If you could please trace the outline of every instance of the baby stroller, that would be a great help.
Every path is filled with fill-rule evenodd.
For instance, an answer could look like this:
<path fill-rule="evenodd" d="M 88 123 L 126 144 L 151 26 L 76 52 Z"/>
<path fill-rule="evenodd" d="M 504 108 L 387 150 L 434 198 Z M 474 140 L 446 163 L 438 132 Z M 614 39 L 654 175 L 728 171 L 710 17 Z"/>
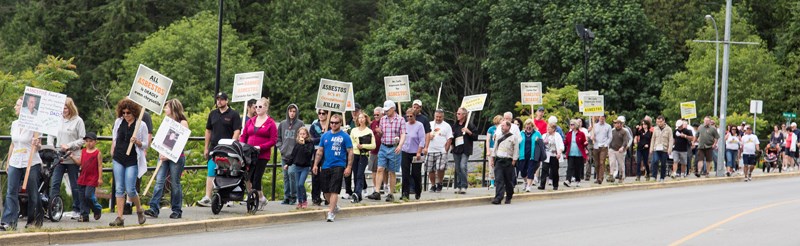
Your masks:
<path fill-rule="evenodd" d="M 780 148 L 774 143 L 770 143 L 766 149 L 766 154 L 764 157 L 764 165 L 762 169 L 762 172 L 766 170 L 767 173 L 771 172 L 771 169 L 778 169 L 779 173 L 782 173 L 780 160 L 779 156 Z"/>
<path fill-rule="evenodd" d="M 211 207 L 213 214 L 218 214 L 221 210 L 222 206 L 229 201 L 243 201 L 245 192 L 247 192 L 247 197 L 246 201 L 248 214 L 255 214 L 259 206 L 259 200 L 258 193 L 251 188 L 249 177 L 254 163 L 257 159 L 258 154 L 258 150 L 251 146 L 246 144 L 229 140 L 222 140 L 209 154 L 217 166 L 215 170 L 216 174 L 214 181 L 214 190 L 211 199 Z"/>
<path fill-rule="evenodd" d="M 35 220 L 36 225 L 41 225 L 44 218 L 46 218 L 53 222 L 57 222 L 62 219 L 64 206 L 63 201 L 60 195 L 50 198 L 49 196 L 51 175 L 52 176 L 53 169 L 62 162 L 69 154 L 60 151 L 56 151 L 52 146 L 43 145 L 39 151 L 42 162 L 40 177 L 40 184 L 38 184 L 38 191 L 40 196 L 43 214 L 38 215 L 36 221 Z M 28 197 L 27 193 L 19 193 L 20 205 L 20 215 L 27 215 L 27 207 Z"/>

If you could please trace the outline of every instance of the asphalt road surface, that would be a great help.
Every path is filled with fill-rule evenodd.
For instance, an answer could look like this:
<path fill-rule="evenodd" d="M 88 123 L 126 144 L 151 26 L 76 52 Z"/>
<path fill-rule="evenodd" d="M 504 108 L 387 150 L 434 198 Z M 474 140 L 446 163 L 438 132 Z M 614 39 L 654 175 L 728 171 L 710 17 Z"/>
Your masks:
<path fill-rule="evenodd" d="M 622 192 L 575 198 L 544 201 L 514 202 L 510 205 L 491 205 L 354 218 L 340 217 L 333 223 L 319 221 L 219 232 L 115 242 L 100 242 L 90 245 L 194 245 L 405 245 L 615 245 L 800 245 L 800 178 L 778 178 L 770 180 L 677 188 Z"/>

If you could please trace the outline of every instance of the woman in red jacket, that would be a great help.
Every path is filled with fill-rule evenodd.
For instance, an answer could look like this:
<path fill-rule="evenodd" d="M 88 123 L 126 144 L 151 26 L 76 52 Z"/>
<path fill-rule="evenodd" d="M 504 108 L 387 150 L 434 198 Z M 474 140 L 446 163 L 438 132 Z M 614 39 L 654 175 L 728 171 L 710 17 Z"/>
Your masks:
<path fill-rule="evenodd" d="M 586 147 L 588 142 L 584 133 L 580 131 L 580 120 L 571 120 L 569 127 L 569 131 L 566 135 L 564 143 L 565 148 L 568 158 L 568 166 L 566 178 L 563 184 L 568 188 L 574 182 L 576 187 L 580 187 L 581 176 L 586 156 Z"/>
<path fill-rule="evenodd" d="M 252 183 L 252 189 L 258 191 L 259 197 L 259 211 L 263 209 L 267 202 L 262 191 L 262 180 L 265 169 L 271 155 L 271 150 L 277 141 L 277 127 L 274 120 L 268 116 L 269 99 L 261 98 L 255 103 L 256 117 L 251 118 L 247 121 L 240 137 L 240 142 L 253 146 L 259 150 L 258 158 L 251 173 L 250 179 Z"/>

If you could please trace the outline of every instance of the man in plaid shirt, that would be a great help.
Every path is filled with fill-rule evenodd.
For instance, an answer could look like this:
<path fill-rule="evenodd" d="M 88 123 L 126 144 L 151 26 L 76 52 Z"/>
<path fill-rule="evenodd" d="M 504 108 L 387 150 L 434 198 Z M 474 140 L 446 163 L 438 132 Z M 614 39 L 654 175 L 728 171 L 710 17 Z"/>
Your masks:
<path fill-rule="evenodd" d="M 400 172 L 400 157 L 401 147 L 405 141 L 406 125 L 405 119 L 396 113 L 396 107 L 393 101 L 387 99 L 383 106 L 385 114 L 380 121 L 380 127 L 376 135 L 382 134 L 380 141 L 381 144 L 378 156 L 378 170 L 375 176 L 379 184 L 383 183 L 384 178 L 388 178 L 389 187 L 385 201 L 390 202 L 394 201 L 393 193 L 396 182 L 396 172 Z M 377 200 L 381 199 L 380 193 L 374 191 L 367 199 Z M 384 170 L 388 170 L 388 177 L 383 177 Z"/>

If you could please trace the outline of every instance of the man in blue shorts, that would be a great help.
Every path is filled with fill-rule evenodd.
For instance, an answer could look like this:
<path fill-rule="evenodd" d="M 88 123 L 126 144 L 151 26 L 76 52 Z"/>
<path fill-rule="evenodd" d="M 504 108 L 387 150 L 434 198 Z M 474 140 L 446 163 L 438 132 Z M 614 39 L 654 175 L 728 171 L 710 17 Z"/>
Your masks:
<path fill-rule="evenodd" d="M 228 107 L 228 97 L 226 93 L 220 92 L 215 96 L 217 109 L 210 111 L 206 124 L 204 156 L 208 161 L 208 175 L 205 190 L 205 195 L 201 200 L 197 202 L 197 206 L 206 207 L 211 205 L 210 197 L 213 189 L 213 182 L 215 175 L 216 164 L 210 159 L 209 152 L 216 147 L 220 139 L 238 139 L 241 129 L 241 119 L 239 113 L 233 109 Z"/>
<path fill-rule="evenodd" d="M 378 184 L 383 183 L 384 178 L 388 178 L 389 187 L 385 201 L 390 202 L 394 201 L 393 193 L 396 182 L 396 173 L 400 171 L 400 157 L 401 147 L 405 141 L 406 123 L 405 119 L 397 113 L 395 103 L 390 100 L 386 100 L 383 106 L 385 114 L 380 121 L 380 126 L 376 135 L 382 134 L 380 141 L 381 144 L 378 156 L 378 170 L 375 178 L 379 181 Z M 380 200 L 381 196 L 379 192 L 374 192 L 366 198 L 374 200 Z M 388 177 L 383 177 L 384 170 L 388 170 Z"/>
<path fill-rule="evenodd" d="M 743 136 L 741 141 L 743 145 L 742 150 L 743 154 L 742 159 L 743 159 L 744 167 L 745 182 L 752 181 L 752 173 L 757 162 L 756 157 L 756 153 L 759 149 L 759 141 L 756 135 L 752 134 L 752 129 L 749 125 L 745 127 L 745 135 Z"/>
<path fill-rule="evenodd" d="M 350 136 L 345 132 L 340 129 L 343 122 L 340 115 L 333 115 L 330 120 L 331 131 L 326 132 L 322 135 L 319 146 L 317 150 L 312 172 L 319 177 L 322 191 L 326 200 L 330 202 L 329 212 L 327 214 L 327 222 L 333 222 L 336 214 L 339 210 L 338 203 L 338 196 L 342 187 L 343 176 L 350 176 L 353 157 L 353 146 Z M 320 169 L 320 161 L 324 157 L 324 161 Z"/>

